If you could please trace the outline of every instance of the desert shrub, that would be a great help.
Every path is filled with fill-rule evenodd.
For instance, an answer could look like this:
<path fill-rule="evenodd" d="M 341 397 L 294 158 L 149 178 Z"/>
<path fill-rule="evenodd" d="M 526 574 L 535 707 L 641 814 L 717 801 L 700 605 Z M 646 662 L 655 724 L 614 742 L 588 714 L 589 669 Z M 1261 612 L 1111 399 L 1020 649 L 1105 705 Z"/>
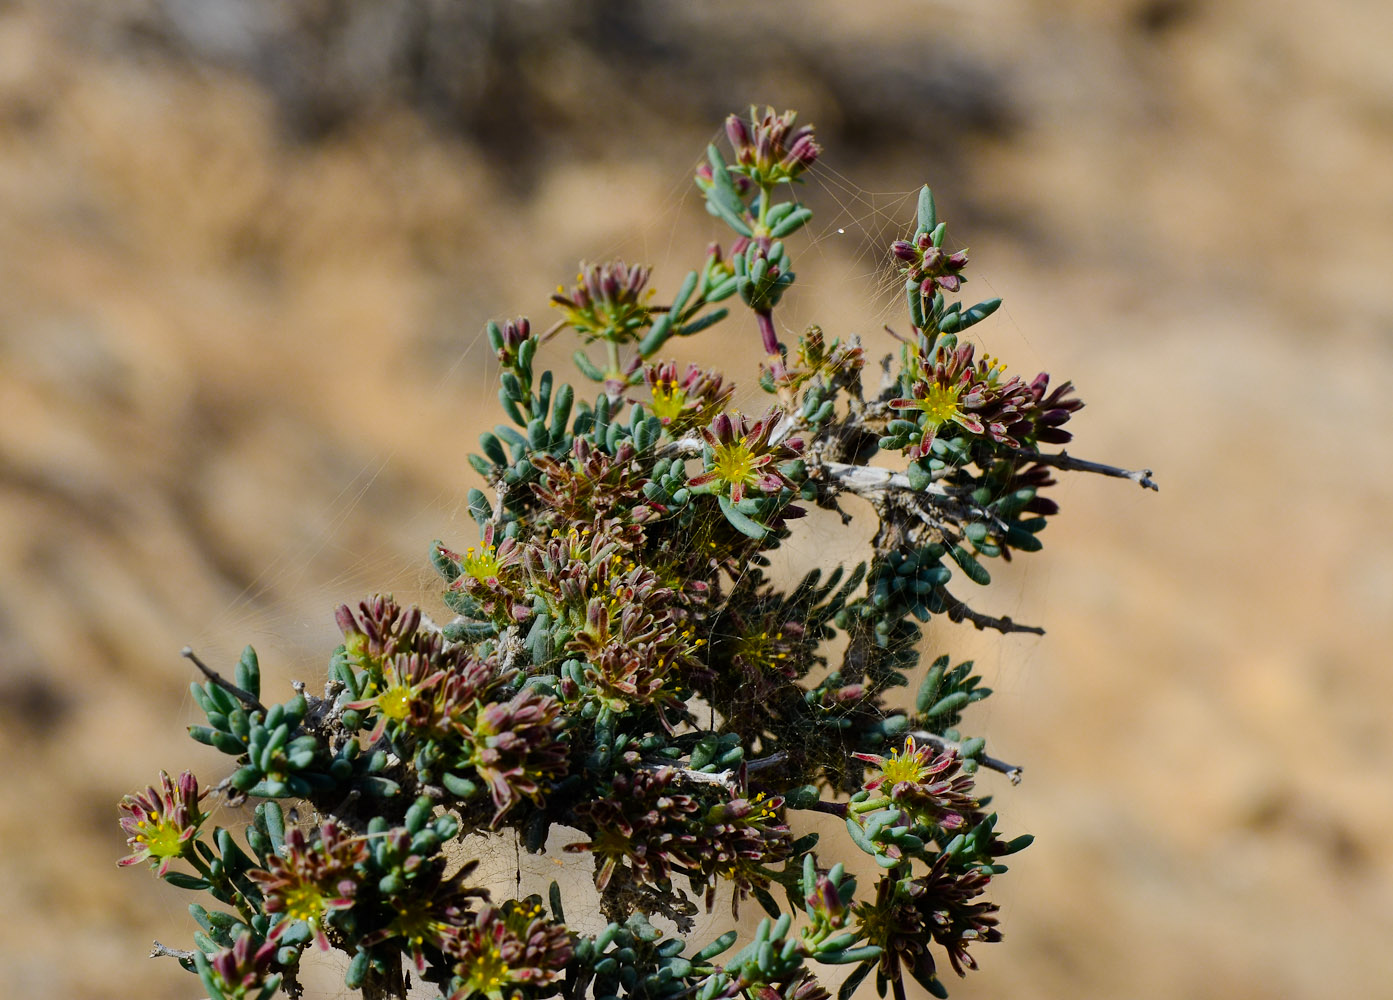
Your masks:
<path fill-rule="evenodd" d="M 455 550 L 437 541 L 430 551 L 452 619 L 443 624 L 382 594 L 337 610 L 343 641 L 331 654 L 322 697 L 298 685 L 289 701 L 263 704 L 257 655 L 249 646 L 229 680 L 186 651 L 206 677 L 191 689 L 207 720 L 190 734 L 234 758 L 234 769 L 212 791 L 250 816 L 240 833 L 209 824 L 199 783 L 186 771 L 120 803 L 132 853 L 173 886 L 197 893 L 192 951 L 164 947 L 218 999 L 298 994 L 297 970 L 305 948 L 339 949 L 351 957 L 345 984 L 369 997 L 404 996 L 413 977 L 452 1000 L 474 997 L 823 998 L 814 966 L 844 966 L 843 997 L 870 975 L 902 999 L 907 976 L 944 997 L 943 969 L 974 969 L 976 948 L 1002 937 L 987 888 L 1031 837 L 1004 835 L 976 779 L 984 768 L 1020 777 L 965 728 L 970 706 L 991 695 L 971 663 L 922 658 L 922 627 L 936 616 L 1005 632 L 1038 630 L 973 610 L 963 588 L 990 583 L 989 562 L 1036 550 L 1057 504 L 1047 496 L 1057 470 L 1102 472 L 1152 486 L 1149 475 L 1077 460 L 1060 450 L 1079 402 L 1070 383 L 1013 375 L 966 337 L 1000 302 L 960 300 L 969 260 L 950 246 L 927 187 L 905 237 L 888 248 L 905 281 L 906 320 L 868 390 L 864 345 L 810 328 L 787 349 L 774 315 L 796 278 L 787 244 L 811 219 L 795 187 L 821 153 L 811 129 L 788 114 L 754 112 L 727 121 L 731 157 L 712 146 L 696 177 L 710 212 L 736 233 L 728 249 L 714 245 L 671 295 L 656 296 L 646 266 L 583 263 L 575 285 L 552 296 L 559 318 L 543 333 L 523 318 L 487 328 L 501 371 L 499 400 L 505 419 L 468 459 L 488 485 L 467 496 L 480 536 Z M 561 893 L 496 901 L 472 880 L 478 863 L 460 856 L 462 838 L 483 832 L 590 855 L 603 930 L 587 935 L 568 925 Z M 747 310 L 765 355 L 755 379 L 769 403 L 754 417 L 730 408 L 736 385 L 723 373 L 663 360 L 664 346 L 729 319 Z M 823 544 L 800 534 L 799 518 L 819 507 L 852 533 L 850 504 L 875 525 L 862 560 L 781 581 L 768 556 L 778 547 Z M 733 915 L 753 903 L 768 914 L 741 949 L 737 930 L 693 941 L 694 915 L 726 895 Z M 545 344 L 563 333 L 581 338 L 575 366 L 594 387 L 583 392 L 537 367 Z M 830 814 L 838 832 L 829 843 L 799 829 L 798 813 Z M 845 863 L 857 851 L 869 857 L 870 884 L 861 887 Z"/>

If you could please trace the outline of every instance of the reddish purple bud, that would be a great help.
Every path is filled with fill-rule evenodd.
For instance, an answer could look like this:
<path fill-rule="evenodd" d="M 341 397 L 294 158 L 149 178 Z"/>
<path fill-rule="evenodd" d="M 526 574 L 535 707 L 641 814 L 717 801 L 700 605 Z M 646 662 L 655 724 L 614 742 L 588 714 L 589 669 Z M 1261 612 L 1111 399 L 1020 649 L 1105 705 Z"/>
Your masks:
<path fill-rule="evenodd" d="M 805 169 L 815 162 L 821 151 L 820 146 L 815 142 L 810 134 L 805 134 L 795 142 L 783 159 L 781 164 L 786 170 L 793 172 L 799 169 Z"/>
<path fill-rule="evenodd" d="M 732 114 L 726 120 L 725 127 L 728 139 L 738 155 L 751 144 L 751 138 L 748 128 L 743 120 L 738 115 Z"/>

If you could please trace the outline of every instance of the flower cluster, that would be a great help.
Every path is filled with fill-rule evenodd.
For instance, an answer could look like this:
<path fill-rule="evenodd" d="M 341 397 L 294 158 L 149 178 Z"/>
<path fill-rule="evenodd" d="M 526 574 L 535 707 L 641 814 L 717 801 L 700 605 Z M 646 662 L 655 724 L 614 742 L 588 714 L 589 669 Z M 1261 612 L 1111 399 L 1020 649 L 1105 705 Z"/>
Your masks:
<path fill-rule="evenodd" d="M 682 702 L 684 674 L 693 679 L 698 669 L 691 656 L 699 645 L 681 620 L 672 590 L 663 586 L 653 571 L 632 563 L 624 564 L 612 557 L 590 578 L 595 584 L 585 605 L 585 616 L 565 648 L 585 657 L 585 677 L 611 707 L 622 710 L 629 705 L 675 706 Z"/>
<path fill-rule="evenodd" d="M 746 416 L 722 413 L 700 432 L 706 446 L 705 471 L 687 480 L 690 488 L 728 495 L 732 503 L 738 504 L 749 491 L 773 494 L 785 489 L 795 490 L 796 484 L 776 464 L 796 459 L 802 443 L 798 437 L 775 442 L 774 434 L 780 422 L 780 412 L 772 409 L 752 425 Z"/>
<path fill-rule="evenodd" d="M 984 891 L 991 878 L 977 870 L 951 872 L 949 854 L 940 855 L 928 874 L 915 879 L 898 879 L 887 873 L 879 881 L 874 902 L 857 904 L 855 911 L 859 934 L 881 949 L 877 972 L 879 980 L 896 984 L 896 996 L 903 996 L 900 984 L 904 970 L 937 997 L 947 995 L 936 975 L 936 963 L 929 946 L 932 941 L 945 949 L 953 970 L 960 975 L 977 966 L 966 949 L 974 941 L 1000 941 L 994 903 L 972 901 Z"/>
<path fill-rule="evenodd" d="M 891 399 L 888 405 L 896 410 L 919 410 L 920 440 L 905 451 L 911 460 L 928 455 L 936 438 L 951 423 L 969 434 L 1013 447 L 1020 445 L 1017 435 L 1026 435 L 1031 429 L 1035 403 L 1031 389 L 1017 376 L 1002 378 L 1004 367 L 992 359 L 974 360 L 975 346 L 946 335 L 938 339 L 931 349 L 921 352 L 910 396 Z"/>
<path fill-rule="evenodd" d="M 445 952 L 453 960 L 454 988 L 449 1000 L 468 1000 L 472 997 L 485 997 L 489 1000 L 499 1000 L 517 995 L 517 987 L 546 985 L 555 981 L 571 958 L 574 943 L 566 928 L 544 919 L 539 906 L 511 901 L 502 908 L 486 907 L 471 925 L 453 930 L 445 943 Z"/>
<path fill-rule="evenodd" d="M 795 393 L 810 382 L 817 380 L 828 386 L 840 387 L 853 385 L 865 363 L 864 350 L 855 342 L 844 344 L 838 339 L 827 342 L 821 328 L 814 324 L 800 338 L 792 361 L 772 363 L 772 359 L 761 365 L 761 382 L 766 388 L 786 393 Z"/>
<path fill-rule="evenodd" d="M 452 937 L 463 928 L 469 927 L 475 918 L 471 908 L 475 900 L 489 900 L 488 890 L 467 885 L 466 881 L 478 867 L 477 859 L 467 862 L 447 879 L 441 877 L 445 862 L 440 858 L 427 859 L 412 850 L 413 838 L 405 827 L 385 832 L 376 850 L 375 863 L 387 873 L 379 882 L 379 891 L 385 885 L 388 890 L 381 902 L 390 915 L 388 923 L 362 937 L 363 948 L 375 948 L 388 942 L 396 942 L 407 951 L 418 974 L 425 974 L 428 968 L 428 954 L 433 957 L 446 950 Z"/>
<path fill-rule="evenodd" d="M 463 554 L 457 553 L 436 542 L 434 555 L 437 566 L 443 563 L 454 567 L 455 573 L 451 586 L 452 593 L 465 596 L 482 615 L 501 618 L 506 621 L 523 620 L 531 612 L 523 601 L 519 576 L 515 569 L 522 556 L 521 547 L 515 538 L 505 538 L 496 543 L 495 525 L 490 524 L 485 527 L 479 545 L 467 547 Z"/>
<path fill-rule="evenodd" d="M 650 393 L 648 400 L 634 400 L 646 404 L 649 412 L 658 417 L 671 433 L 679 433 L 710 423 L 728 404 L 736 386 L 724 381 L 719 373 L 690 364 L 685 375 L 679 378 L 677 365 L 674 361 L 644 366 L 642 374 L 643 380 Z"/>
<path fill-rule="evenodd" d="M 347 703 L 346 708 L 359 711 L 370 709 L 377 715 L 378 723 L 367 739 L 375 743 L 389 726 L 423 729 L 431 723 L 437 703 L 432 691 L 447 677 L 445 671 L 438 668 L 429 655 L 414 652 L 395 654 L 384 661 L 381 670 L 382 679 L 373 696 Z"/>
<path fill-rule="evenodd" d="M 990 884 L 990 876 L 979 869 L 956 872 L 950 871 L 950 856 L 942 854 L 928 874 L 911 881 L 907 893 L 909 900 L 928 926 L 935 942 L 945 949 L 952 967 L 959 976 L 964 976 L 967 969 L 977 969 L 976 961 L 967 952 L 968 946 L 974 941 L 993 942 L 1002 939 L 995 914 L 999 909 L 998 905 L 985 901 L 976 901 Z"/>
<path fill-rule="evenodd" d="M 763 797 L 726 799 L 705 803 L 696 790 L 681 793 L 672 787 L 677 772 L 663 767 L 615 775 L 609 796 L 577 806 L 576 813 L 593 833 L 590 841 L 568 845 L 568 850 L 588 850 L 597 857 L 596 886 L 603 891 L 622 866 L 638 881 L 663 886 L 670 881 L 674 868 L 688 876 L 694 888 L 704 887 L 709 910 L 718 878 L 731 882 L 736 889 L 735 904 L 754 887 L 765 887 L 769 881 L 767 867 L 789 857 L 793 837 L 780 817 L 784 799 Z"/>
<path fill-rule="evenodd" d="M 402 649 L 363 672 L 363 696 L 345 703 L 345 709 L 373 713 L 378 721 L 367 738 L 371 744 L 386 734 L 396 746 L 415 746 L 454 772 L 466 768 L 487 786 L 495 807 L 494 826 L 521 800 L 541 801 L 546 784 L 565 775 L 569 761 L 563 737 L 565 722 L 557 699 L 526 688 L 502 699 L 495 694 L 511 679 L 493 664 L 475 657 L 467 646 L 447 643 L 438 632 L 398 633 L 396 645 Z M 341 608 L 340 622 L 353 622 L 352 614 Z M 460 578 L 485 586 L 466 572 Z M 394 602 L 377 597 L 385 611 Z"/>
<path fill-rule="evenodd" d="M 600 340 L 618 344 L 636 340 L 651 321 L 650 292 L 645 294 L 644 290 L 650 275 L 650 269 L 642 266 L 630 266 L 620 259 L 600 265 L 582 265 L 574 287 L 568 291 L 559 287 L 551 299 L 552 304 L 560 310 L 564 321 L 589 343 Z"/>
<path fill-rule="evenodd" d="M 577 438 L 567 460 L 545 455 L 537 455 L 532 462 L 544 478 L 530 485 L 533 493 L 544 506 L 545 514 L 537 518 L 537 527 L 584 524 L 614 520 L 640 522 L 652 516 L 653 510 L 643 499 L 641 479 L 635 475 L 632 465 L 636 450 L 631 446 L 622 446 L 612 455 L 593 447 L 584 438 Z"/>
<path fill-rule="evenodd" d="M 699 835 L 701 846 L 701 871 L 707 879 L 706 904 L 708 911 L 713 903 L 717 878 L 731 882 L 734 887 L 733 910 L 754 887 L 765 888 L 769 883 L 768 865 L 784 862 L 791 854 L 793 838 L 790 829 L 782 820 L 783 798 L 759 793 L 751 798 L 739 798 L 709 806 L 703 818 L 703 827 Z"/>
<path fill-rule="evenodd" d="M 119 805 L 122 811 L 129 814 L 120 819 L 120 824 L 128 836 L 128 843 L 134 852 L 119 862 L 123 867 L 147 860 L 162 878 L 167 873 L 173 860 L 192 857 L 193 840 L 206 817 L 200 807 L 200 795 L 196 778 L 191 772 L 184 771 L 175 783 L 166 772 L 160 771 L 160 788 L 150 787 L 144 792 L 124 796 Z"/>
<path fill-rule="evenodd" d="M 660 885 L 670 881 L 672 865 L 697 866 L 697 838 L 693 829 L 702 808 L 694 796 L 669 789 L 676 774 L 670 767 L 616 774 L 607 796 L 578 805 L 574 813 L 593 829 L 590 842 L 568 844 L 566 850 L 592 852 L 597 860 L 596 887 L 603 892 L 621 866 L 626 866 L 637 881 Z"/>
<path fill-rule="evenodd" d="M 351 908 L 360 883 L 354 868 L 368 858 L 368 847 L 363 838 L 349 834 L 330 819 L 320 827 L 318 840 L 312 845 L 300 829 L 291 829 L 285 839 L 286 854 L 270 856 L 267 870 L 254 870 L 251 874 L 264 888 L 266 913 L 282 915 L 282 920 L 274 926 L 273 938 L 281 936 L 300 920 L 310 927 L 321 949 L 329 949 L 327 930 L 332 915 Z"/>
<path fill-rule="evenodd" d="M 961 772 L 961 759 L 956 752 L 949 750 L 937 753 L 928 745 L 919 746 L 912 735 L 906 739 L 903 749 L 895 748 L 889 757 L 863 753 L 852 753 L 853 757 L 873 765 L 879 770 L 862 785 L 868 791 L 878 790 L 911 816 L 916 822 L 951 830 L 959 829 L 975 816 L 978 806 L 972 777 Z"/>

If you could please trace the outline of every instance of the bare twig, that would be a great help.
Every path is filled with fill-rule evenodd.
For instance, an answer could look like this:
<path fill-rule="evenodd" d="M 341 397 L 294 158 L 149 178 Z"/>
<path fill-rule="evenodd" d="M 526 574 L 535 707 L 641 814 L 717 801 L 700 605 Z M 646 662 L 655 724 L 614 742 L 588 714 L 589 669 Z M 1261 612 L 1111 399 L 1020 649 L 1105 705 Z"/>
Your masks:
<path fill-rule="evenodd" d="M 496 647 L 500 656 L 500 671 L 506 673 L 511 670 L 517 657 L 525 647 L 516 625 L 510 625 L 499 638 Z"/>
<path fill-rule="evenodd" d="M 816 467 L 838 487 L 862 496 L 873 497 L 889 491 L 900 491 L 944 495 L 951 495 L 944 488 L 935 486 L 932 481 L 944 478 L 956 470 L 950 465 L 930 474 L 931 483 L 924 490 L 914 490 L 907 475 L 882 468 L 835 462 L 825 462 Z M 1020 457 L 1041 464 L 1068 471 L 1082 471 L 1111 477 L 1128 479 L 1147 489 L 1158 490 L 1158 486 L 1151 478 L 1152 470 L 1131 470 L 1073 457 L 1064 452 L 1056 454 L 1021 450 L 1014 453 Z"/>
<path fill-rule="evenodd" d="M 698 455 L 702 453 L 703 441 L 698 437 L 686 436 L 662 445 L 656 449 L 655 454 L 656 458 L 669 458 L 673 457 Z"/>
<path fill-rule="evenodd" d="M 695 783 L 730 786 L 738 770 L 736 767 L 716 772 L 701 771 L 658 760 L 642 762 L 641 769 L 652 771 L 667 769 L 674 771 L 678 779 Z M 778 766 L 787 760 L 787 752 L 779 751 L 764 757 L 749 761 L 744 765 L 746 773 L 752 773 Z"/>
<path fill-rule="evenodd" d="M 1075 458 L 1062 451 L 1056 454 L 1035 452 L 1022 450 L 1015 453 L 1021 457 L 1040 464 L 1068 471 L 1083 471 L 1110 477 L 1127 479 L 1146 489 L 1159 491 L 1159 486 L 1151 479 L 1152 469 L 1130 470 L 1082 459 Z"/>
<path fill-rule="evenodd" d="M 148 957 L 152 958 L 163 957 L 171 957 L 183 962 L 192 962 L 196 953 L 189 951 L 171 948 L 155 939 Z"/>
<path fill-rule="evenodd" d="M 747 762 L 746 767 L 747 773 L 753 773 L 780 765 L 786 761 L 788 757 L 787 753 L 783 751 L 778 751 L 770 755 Z"/>
<path fill-rule="evenodd" d="M 674 772 L 678 780 L 699 784 L 721 785 L 729 787 L 735 774 L 735 769 L 728 769 L 717 772 L 707 772 L 679 766 L 661 761 L 647 761 L 638 765 L 644 770 L 655 772 L 663 770 L 670 770 Z"/>
<path fill-rule="evenodd" d="M 491 518 L 492 523 L 496 525 L 501 524 L 504 507 L 509 490 L 509 484 L 500 478 L 494 485 L 495 498 Z"/>
<path fill-rule="evenodd" d="M 1006 775 L 1013 785 L 1019 785 L 1022 779 L 1023 768 L 980 753 L 974 758 L 984 767 Z M 960 743 L 924 730 L 916 730 L 909 734 L 918 742 L 932 743 L 945 750 L 951 750 L 963 757 Z"/>
<path fill-rule="evenodd" d="M 947 614 L 950 620 L 956 622 L 969 621 L 979 630 L 990 628 L 1003 633 L 1024 633 L 1044 635 L 1045 631 L 1042 627 L 1025 625 L 1014 622 L 1009 616 L 995 617 L 976 611 L 945 590 L 940 589 L 940 593 L 945 600 Z"/>
<path fill-rule="evenodd" d="M 206 665 L 194 652 L 191 647 L 187 646 L 181 650 L 181 655 L 192 662 L 204 675 L 211 682 L 231 694 L 249 708 L 265 713 L 266 707 L 252 694 L 230 682 Z"/>
<path fill-rule="evenodd" d="M 944 496 L 948 495 L 946 490 L 932 482 L 923 490 L 917 491 L 912 488 L 907 475 L 883 468 L 836 462 L 824 462 L 810 468 L 810 473 L 815 475 L 819 473 L 837 487 L 867 498 L 874 498 L 890 491 L 899 491 Z M 936 474 L 931 474 L 931 478 L 941 478 L 951 470 L 945 469 Z"/>

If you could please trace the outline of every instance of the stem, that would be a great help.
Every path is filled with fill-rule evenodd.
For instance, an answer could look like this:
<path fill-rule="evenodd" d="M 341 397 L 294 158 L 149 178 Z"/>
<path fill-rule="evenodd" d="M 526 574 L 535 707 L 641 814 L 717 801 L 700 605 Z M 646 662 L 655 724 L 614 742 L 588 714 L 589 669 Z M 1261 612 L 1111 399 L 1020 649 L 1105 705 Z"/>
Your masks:
<path fill-rule="evenodd" d="M 767 216 L 769 211 L 772 191 L 772 186 L 762 186 L 759 203 L 759 209 L 756 227 L 756 235 L 767 235 Z"/>
<path fill-rule="evenodd" d="M 607 340 L 605 344 L 606 348 L 607 359 L 609 367 L 609 373 L 617 377 L 621 375 L 619 349 L 618 345 L 615 341 Z"/>
<path fill-rule="evenodd" d="M 246 922 L 250 924 L 256 912 L 247 901 L 244 895 L 237 887 L 225 871 L 221 878 L 215 877 L 210 868 L 197 854 L 196 850 L 190 850 L 186 858 L 206 881 L 226 891 L 232 898 L 233 903 Z"/>
<path fill-rule="evenodd" d="M 782 351 L 772 319 L 772 310 L 766 309 L 757 309 L 755 312 L 765 351 L 771 358 L 782 359 Z"/>

